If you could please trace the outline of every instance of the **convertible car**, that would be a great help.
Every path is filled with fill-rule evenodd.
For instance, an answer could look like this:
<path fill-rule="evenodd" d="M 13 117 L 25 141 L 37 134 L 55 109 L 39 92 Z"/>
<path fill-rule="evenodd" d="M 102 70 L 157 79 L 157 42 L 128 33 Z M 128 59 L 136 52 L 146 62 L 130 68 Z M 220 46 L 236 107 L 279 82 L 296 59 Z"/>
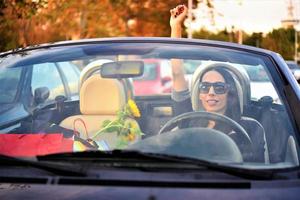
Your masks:
<path fill-rule="evenodd" d="M 246 199 L 298 199 L 300 194 L 299 166 L 300 118 L 300 88 L 282 57 L 277 53 L 258 48 L 223 42 L 189 39 L 153 38 L 106 38 L 62 42 L 39 45 L 0 53 L 0 182 L 1 186 L 0 199 L 89 199 L 93 198 L 110 199 Z M 163 64 L 159 68 L 168 67 L 168 71 L 176 63 L 185 68 L 193 63 L 192 72 L 185 76 L 189 85 L 185 92 L 187 104 L 179 104 L 174 89 L 162 92 L 153 92 L 151 84 L 139 86 L 137 94 L 134 82 L 144 76 L 148 69 L 145 68 L 151 60 Z M 236 88 L 237 102 L 236 106 L 227 102 L 227 111 L 239 109 L 240 117 L 230 116 L 205 111 L 199 98 L 202 93 L 214 91 L 214 95 L 223 94 L 233 88 Z M 205 72 L 219 67 L 228 72 L 232 78 L 234 86 L 220 83 L 203 82 Z M 57 72 L 55 76 L 51 70 L 36 78 L 32 78 L 37 65 L 39 72 L 46 72 L 50 66 L 56 66 Z M 69 81 L 67 75 L 74 74 L 74 68 L 81 71 Z M 266 87 L 260 85 L 252 86 L 261 79 Z M 208 126 L 211 122 L 225 127 Z M 217 104 L 218 100 L 210 101 L 209 104 Z M 233 135 L 244 139 L 237 141 Z M 158 77 L 164 82 L 165 76 Z M 167 81 L 175 81 L 171 76 Z M 186 106 L 190 105 L 190 111 Z"/>

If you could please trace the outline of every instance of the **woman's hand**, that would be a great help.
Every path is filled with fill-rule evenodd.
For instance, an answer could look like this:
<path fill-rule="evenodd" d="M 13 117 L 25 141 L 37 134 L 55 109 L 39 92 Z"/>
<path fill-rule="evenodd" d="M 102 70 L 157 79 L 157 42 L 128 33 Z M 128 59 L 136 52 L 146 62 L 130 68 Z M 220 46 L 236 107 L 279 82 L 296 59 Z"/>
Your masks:
<path fill-rule="evenodd" d="M 183 22 L 186 17 L 187 13 L 187 7 L 184 5 L 179 5 L 174 8 L 170 10 L 170 14 L 171 14 L 170 18 L 171 36 L 172 37 L 181 37 L 182 27 Z"/>

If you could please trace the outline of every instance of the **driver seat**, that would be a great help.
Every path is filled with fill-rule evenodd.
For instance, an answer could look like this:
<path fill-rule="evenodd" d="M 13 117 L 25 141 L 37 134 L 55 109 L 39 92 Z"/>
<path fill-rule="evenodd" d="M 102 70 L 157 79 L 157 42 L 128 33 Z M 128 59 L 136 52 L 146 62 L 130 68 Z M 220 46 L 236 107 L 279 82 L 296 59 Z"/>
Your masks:
<path fill-rule="evenodd" d="M 193 75 L 192 79 L 191 88 L 192 106 L 194 111 L 203 110 L 202 105 L 200 104 L 198 99 L 199 95 L 198 85 L 203 74 L 207 71 L 214 68 L 221 67 L 225 69 L 230 72 L 234 80 L 237 90 L 240 104 L 241 116 L 243 113 L 244 109 L 250 101 L 251 97 L 250 80 L 248 74 L 244 71 L 227 63 L 217 62 L 210 62 L 205 66 L 197 68 Z M 253 143 L 257 144 L 264 143 L 264 148 L 263 153 L 264 161 L 267 165 L 269 162 L 269 153 L 264 129 L 262 125 L 256 120 L 252 118 L 248 117 L 242 116 L 241 121 L 245 126 L 246 131 L 248 132 L 249 136 Z M 257 151 L 257 154 L 261 154 L 260 150 L 254 149 L 254 151 Z M 258 159 L 260 163 L 262 159 Z"/>
<path fill-rule="evenodd" d="M 60 126 L 76 131 L 80 133 L 80 137 L 84 139 L 93 138 L 93 137 L 97 131 L 101 130 L 103 121 L 108 120 L 115 120 L 117 116 L 117 112 L 125 106 L 126 100 L 125 89 L 121 82 L 115 79 L 109 79 L 103 78 L 98 74 L 94 74 L 84 81 L 81 86 L 79 95 L 80 97 L 80 115 L 71 116 L 63 120 L 60 124 Z M 116 132 L 111 132 L 109 133 L 102 133 L 94 138 L 96 142 L 100 140 L 103 143 L 109 148 L 104 150 L 110 150 L 116 148 L 118 141 L 118 136 Z M 132 123 L 138 127 L 138 123 L 133 119 L 128 119 L 128 122 Z M 138 138 L 134 139 L 137 140 Z"/>

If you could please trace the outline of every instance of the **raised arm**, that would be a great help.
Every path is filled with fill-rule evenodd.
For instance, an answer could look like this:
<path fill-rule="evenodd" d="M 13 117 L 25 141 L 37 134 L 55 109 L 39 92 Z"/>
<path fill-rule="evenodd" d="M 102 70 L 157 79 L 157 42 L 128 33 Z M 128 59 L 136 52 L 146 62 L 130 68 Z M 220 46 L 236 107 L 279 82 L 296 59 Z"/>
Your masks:
<path fill-rule="evenodd" d="M 184 5 L 178 5 L 178 6 L 170 10 L 170 14 L 171 14 L 170 18 L 171 36 L 173 38 L 181 38 L 182 36 L 182 25 L 185 18 L 187 14 L 187 7 Z M 185 73 L 182 60 L 178 59 L 172 59 L 171 61 L 172 69 L 173 83 L 173 87 L 174 91 L 178 92 L 181 91 L 188 89 L 188 84 L 186 80 L 185 79 Z"/>

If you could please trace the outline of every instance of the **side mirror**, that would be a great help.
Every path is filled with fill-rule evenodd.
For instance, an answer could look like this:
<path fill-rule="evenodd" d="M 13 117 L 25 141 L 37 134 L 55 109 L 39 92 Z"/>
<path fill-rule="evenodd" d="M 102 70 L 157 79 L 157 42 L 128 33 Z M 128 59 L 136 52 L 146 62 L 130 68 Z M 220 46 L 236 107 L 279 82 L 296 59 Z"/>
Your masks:
<path fill-rule="evenodd" d="M 164 85 L 171 81 L 172 80 L 171 77 L 167 76 L 166 77 L 162 77 L 161 80 L 162 85 Z"/>
<path fill-rule="evenodd" d="M 46 87 L 38 87 L 40 88 L 36 88 L 34 92 L 34 101 L 36 105 L 38 105 L 45 102 L 48 98 L 50 94 L 50 92 L 48 88 Z"/>

